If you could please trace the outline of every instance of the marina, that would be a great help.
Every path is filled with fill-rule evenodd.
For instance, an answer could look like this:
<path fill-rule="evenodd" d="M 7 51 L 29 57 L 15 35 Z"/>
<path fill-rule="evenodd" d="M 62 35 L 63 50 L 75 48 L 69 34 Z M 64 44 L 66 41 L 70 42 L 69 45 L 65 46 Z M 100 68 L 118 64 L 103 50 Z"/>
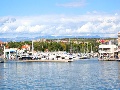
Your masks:
<path fill-rule="evenodd" d="M 120 0 L 0 0 L 0 62 L 0 90 L 120 90 Z"/>
<path fill-rule="evenodd" d="M 116 90 L 120 88 L 119 83 L 120 85 L 120 74 L 119 76 L 120 68 L 120 59 L 119 54 L 120 56 L 119 46 L 115 45 L 110 39 L 107 43 L 102 43 L 98 45 L 98 52 L 92 51 L 93 49 L 91 43 L 83 43 L 80 45 L 83 47 L 82 45 L 86 45 L 86 47 L 85 47 L 80 50 L 84 52 L 78 52 L 71 49 L 70 50 L 69 52 L 65 51 L 51 51 L 47 50 L 43 51 L 35 51 L 33 45 L 34 45 L 32 41 L 32 47 L 30 50 L 30 45 L 26 45 L 26 44 L 22 46 L 22 49 L 14 48 L 4 48 L 3 52 L 4 52 L 0 61 L 0 84 L 1 82 L 0 90 L 4 89 L 19 90 L 23 89 L 26 90 L 30 89 L 33 90 L 37 90 L 41 89 L 46 90 L 52 89 L 51 90 L 80 90 L 107 90 L 112 89 Z M 88 51 L 88 47 L 89 45 L 89 49 Z"/>

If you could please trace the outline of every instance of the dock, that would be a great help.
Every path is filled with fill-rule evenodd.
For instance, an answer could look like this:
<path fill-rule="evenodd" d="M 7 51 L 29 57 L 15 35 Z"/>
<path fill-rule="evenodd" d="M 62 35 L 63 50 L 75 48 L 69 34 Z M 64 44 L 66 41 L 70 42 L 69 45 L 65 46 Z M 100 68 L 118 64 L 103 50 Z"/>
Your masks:
<path fill-rule="evenodd" d="M 103 59 L 98 58 L 99 61 L 120 61 L 120 59 L 112 58 L 101 58 Z"/>
<path fill-rule="evenodd" d="M 19 60 L 17 61 L 24 62 L 72 62 L 74 60 L 49 60 L 45 59 L 47 60 Z"/>

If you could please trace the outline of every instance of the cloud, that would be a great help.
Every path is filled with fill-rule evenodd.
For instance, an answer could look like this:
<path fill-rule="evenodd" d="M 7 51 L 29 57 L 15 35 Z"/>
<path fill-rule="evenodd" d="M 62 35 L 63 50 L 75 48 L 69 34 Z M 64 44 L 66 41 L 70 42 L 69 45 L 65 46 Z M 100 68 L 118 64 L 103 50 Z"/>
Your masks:
<path fill-rule="evenodd" d="M 16 28 L 15 32 L 21 33 L 25 33 L 26 27 L 24 26 L 18 26 L 18 28 Z"/>
<path fill-rule="evenodd" d="M 64 7 L 82 7 L 86 5 L 87 3 L 86 4 L 85 0 L 83 0 L 79 1 L 69 2 L 68 3 L 60 4 L 56 4 L 57 6 Z"/>
<path fill-rule="evenodd" d="M 7 23 L 11 23 L 16 21 L 16 19 L 14 18 L 3 17 L 1 18 L 0 19 L 0 26 L 1 26 Z"/>
<path fill-rule="evenodd" d="M 35 37 L 43 35 L 64 35 L 68 36 L 69 35 L 76 36 L 97 35 L 107 37 L 117 37 L 117 33 L 119 32 L 120 28 L 120 17 L 119 15 L 111 14 L 87 14 L 83 15 L 70 16 L 62 15 L 43 15 L 39 16 L 19 17 L 1 17 L 0 20 L 0 34 L 4 33 L 4 36 L 3 35 L 1 36 L 0 37 L 12 37 L 19 36 L 24 37 L 28 36 L 29 37 Z"/>
<path fill-rule="evenodd" d="M 30 26 L 28 30 L 29 32 L 33 33 L 37 33 L 43 31 L 45 31 L 43 30 L 47 27 L 44 25 L 36 25 L 34 26 Z"/>

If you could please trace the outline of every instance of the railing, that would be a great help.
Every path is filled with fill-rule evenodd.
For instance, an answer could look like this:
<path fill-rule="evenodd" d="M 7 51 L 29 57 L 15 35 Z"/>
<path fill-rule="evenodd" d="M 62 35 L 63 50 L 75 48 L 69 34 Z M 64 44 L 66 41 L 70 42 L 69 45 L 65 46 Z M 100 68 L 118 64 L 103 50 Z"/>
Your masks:
<path fill-rule="evenodd" d="M 108 50 L 99 50 L 99 53 L 102 53 L 100 52 L 105 53 L 110 53 L 112 51 Z"/>

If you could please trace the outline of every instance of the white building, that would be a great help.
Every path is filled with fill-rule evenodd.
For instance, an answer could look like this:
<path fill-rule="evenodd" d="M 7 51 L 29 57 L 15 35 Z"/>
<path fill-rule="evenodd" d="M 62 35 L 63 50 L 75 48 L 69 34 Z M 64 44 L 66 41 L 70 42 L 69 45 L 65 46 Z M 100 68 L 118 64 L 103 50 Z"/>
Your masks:
<path fill-rule="evenodd" d="M 17 48 L 15 48 L 5 49 L 5 46 L 4 49 L 4 58 L 9 59 L 15 59 L 17 54 Z"/>
<path fill-rule="evenodd" d="M 117 59 L 118 55 L 118 51 L 117 48 L 119 48 L 115 45 L 111 45 L 111 44 L 106 45 L 102 44 L 103 45 L 99 45 L 99 60 L 113 60 Z"/>
<path fill-rule="evenodd" d="M 118 32 L 118 56 L 120 60 L 120 32 Z"/>

